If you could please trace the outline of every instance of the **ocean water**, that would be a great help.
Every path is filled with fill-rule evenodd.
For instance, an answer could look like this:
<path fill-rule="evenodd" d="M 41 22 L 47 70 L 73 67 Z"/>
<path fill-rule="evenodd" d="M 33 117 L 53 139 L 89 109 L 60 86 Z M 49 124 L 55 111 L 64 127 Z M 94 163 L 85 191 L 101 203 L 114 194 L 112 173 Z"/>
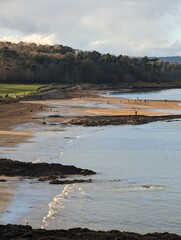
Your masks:
<path fill-rule="evenodd" d="M 118 98 L 122 97 L 123 98 L 136 99 L 138 98 L 144 100 L 142 99 L 159 100 L 176 100 L 181 101 L 181 89 L 163 89 L 165 90 L 161 90 L 145 91 L 141 91 L 135 92 L 137 91 L 132 92 L 128 91 L 122 92 L 123 91 L 118 91 L 105 94 L 107 96 L 115 97 Z"/>
<path fill-rule="evenodd" d="M 14 190 L 14 195 L 11 203 L 8 207 L 8 212 L 0 213 L 0 223 L 30 224 L 34 227 L 40 227 L 49 229 L 81 227 L 85 227 L 98 230 L 106 230 L 117 229 L 123 231 L 132 231 L 141 233 L 156 232 L 162 232 L 166 231 L 181 234 L 181 208 L 180 204 L 181 196 L 181 139 L 180 135 L 181 127 L 181 120 L 176 121 L 158 122 L 135 126 L 128 125 L 120 126 L 92 127 L 85 127 L 42 126 L 30 124 L 25 124 L 17 127 L 17 129 L 32 129 L 36 131 L 35 135 L 29 142 L 22 144 L 10 149 L 5 148 L 1 148 L 0 157 L 6 157 L 23 161 L 52 162 L 56 162 L 68 165 L 74 165 L 78 167 L 91 169 L 97 172 L 95 176 L 79 177 L 80 178 L 92 178 L 94 182 L 88 183 L 65 185 L 50 185 L 46 182 L 38 182 L 35 178 L 34 180 L 28 179 L 24 180 L 10 181 L 9 184 Z"/>

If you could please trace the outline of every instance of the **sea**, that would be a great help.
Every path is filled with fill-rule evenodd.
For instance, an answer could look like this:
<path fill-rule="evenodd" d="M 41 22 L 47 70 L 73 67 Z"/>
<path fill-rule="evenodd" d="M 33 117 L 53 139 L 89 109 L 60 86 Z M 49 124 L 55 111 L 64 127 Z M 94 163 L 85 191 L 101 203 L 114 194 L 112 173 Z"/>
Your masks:
<path fill-rule="evenodd" d="M 141 233 L 156 232 L 166 232 L 181 234 L 181 134 L 181 120 L 177 119 L 172 121 L 158 122 L 140 125 L 129 125 L 94 127 L 50 125 L 23 124 L 16 127 L 16 130 L 32 130 L 36 133 L 28 142 L 20 144 L 12 148 L 0 148 L 0 157 L 5 157 L 22 161 L 57 163 L 95 170 L 96 175 L 83 177 L 77 176 L 77 178 L 92 179 L 92 183 L 84 183 L 65 185 L 51 185 L 47 182 L 40 182 L 36 179 L 25 179 L 9 181 L 8 186 L 14 190 L 13 198 L 6 211 L 0 214 L 0 223 L 29 224 L 35 228 L 58 229 L 67 229 L 77 227 L 87 228 L 97 230 L 113 230 L 128 231 Z M 161 91 L 131 93 L 111 93 L 110 97 L 117 97 L 147 99 L 158 99 L 181 100 L 181 89 L 170 89 Z"/>

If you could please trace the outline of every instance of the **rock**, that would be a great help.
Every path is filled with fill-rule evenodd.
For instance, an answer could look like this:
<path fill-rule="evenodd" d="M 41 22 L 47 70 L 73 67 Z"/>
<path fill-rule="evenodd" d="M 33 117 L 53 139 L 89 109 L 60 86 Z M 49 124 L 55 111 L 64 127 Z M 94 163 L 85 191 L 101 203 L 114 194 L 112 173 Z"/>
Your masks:
<path fill-rule="evenodd" d="M 60 185 L 67 184 L 82 183 L 91 183 L 92 181 L 92 179 L 85 180 L 81 179 L 80 180 L 78 179 L 75 179 L 71 180 L 63 180 L 65 181 L 61 180 L 53 180 L 48 183 L 51 184 L 62 184 Z"/>
<path fill-rule="evenodd" d="M 61 118 L 63 116 L 59 115 L 49 115 L 48 118 Z"/>
<path fill-rule="evenodd" d="M 57 176 L 45 176 L 47 177 L 42 177 L 37 180 L 39 181 L 44 181 L 55 180 L 59 177 Z"/>
<path fill-rule="evenodd" d="M 90 175 L 90 170 L 85 169 L 81 171 L 81 175 L 85 176 Z"/>
<path fill-rule="evenodd" d="M 0 179 L 0 182 L 6 182 L 8 181 L 4 179 Z"/>
<path fill-rule="evenodd" d="M 69 123 L 73 125 L 90 126 L 100 126 L 113 125 L 132 124 L 130 125 L 145 124 L 150 122 L 161 121 L 166 121 L 176 119 L 181 119 L 181 115 L 168 115 L 156 116 L 136 115 L 126 115 L 122 116 L 118 115 L 119 116 L 94 116 L 78 117 L 74 118 L 69 121 Z"/>
<path fill-rule="evenodd" d="M 54 180 L 52 181 L 59 179 L 64 179 L 67 177 L 65 176 L 45 176 L 47 177 L 42 177 L 37 180 L 39 181 L 43 181 L 41 182 L 45 181 Z"/>
<path fill-rule="evenodd" d="M 87 169 L 83 169 L 70 165 L 64 165 L 56 163 L 49 164 L 47 163 L 40 163 L 34 164 L 31 162 L 26 162 L 14 161 L 9 159 L 1 158 L 0 161 L 0 175 L 9 176 L 14 176 L 31 177 L 29 178 L 36 177 L 40 177 L 38 178 L 44 177 L 48 177 L 53 176 L 52 179 L 60 176 L 71 175 L 86 175 L 91 175 L 96 174 L 95 172 Z"/>
<path fill-rule="evenodd" d="M 174 234 L 166 233 L 154 233 L 142 235 L 137 233 L 127 232 L 122 232 L 114 230 L 115 231 L 95 231 L 87 229 L 75 228 L 67 230 L 53 230 L 37 229 L 33 229 L 29 226 L 17 225 L 7 224 L 9 225 L 0 225 L 0 239 L 3 240 L 21 240 L 26 239 L 41 240 L 39 239 L 46 240 L 52 239 L 57 240 L 70 240 L 74 239 L 85 240 L 98 240 L 96 239 L 105 240 L 160 240 L 181 240 L 181 236 Z"/>

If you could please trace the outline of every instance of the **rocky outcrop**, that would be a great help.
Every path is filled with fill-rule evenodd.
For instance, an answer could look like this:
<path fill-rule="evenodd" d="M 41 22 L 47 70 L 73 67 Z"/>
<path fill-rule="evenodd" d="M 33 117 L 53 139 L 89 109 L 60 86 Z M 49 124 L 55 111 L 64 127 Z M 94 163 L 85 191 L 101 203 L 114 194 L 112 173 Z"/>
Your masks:
<path fill-rule="evenodd" d="M 159 240 L 181 240 L 181 236 L 174 234 L 170 234 L 166 232 L 164 233 L 154 233 L 142 235 L 135 233 L 125 232 L 121 232 L 116 230 L 108 231 L 95 231 L 87 229 L 76 228 L 68 230 L 53 230 L 35 229 L 31 229 L 33 228 L 29 226 L 17 225 L 13 225 L 9 224 L 7 225 L 0 225 L 0 239 L 3 240 L 23 240 L 27 239 L 40 240 L 47 240 L 51 239 L 58 240 L 70 240 L 74 239 L 79 240 L 99 240 L 97 239 L 104 240 Z"/>
<path fill-rule="evenodd" d="M 4 179 L 0 179 L 0 182 L 6 182 L 8 181 Z"/>
<path fill-rule="evenodd" d="M 15 161 L 8 159 L 3 159 L 0 159 L 0 175 L 8 176 L 12 176 L 33 177 L 40 177 L 57 176 L 61 178 L 62 175 L 84 175 L 82 176 L 95 174 L 95 172 L 91 171 L 92 170 L 78 168 L 74 166 L 68 165 L 64 165 L 56 163 L 49 164 L 47 163 L 36 163 L 36 164 L 29 162 L 25 162 Z"/>
<path fill-rule="evenodd" d="M 166 121 L 176 119 L 181 119 L 181 115 L 168 115 L 156 116 L 136 115 L 124 115 L 120 116 L 89 116 L 73 118 L 68 122 L 73 125 L 90 126 L 100 126 L 111 125 L 115 125 L 132 124 L 133 125 L 150 123 L 151 122 L 162 121 Z"/>

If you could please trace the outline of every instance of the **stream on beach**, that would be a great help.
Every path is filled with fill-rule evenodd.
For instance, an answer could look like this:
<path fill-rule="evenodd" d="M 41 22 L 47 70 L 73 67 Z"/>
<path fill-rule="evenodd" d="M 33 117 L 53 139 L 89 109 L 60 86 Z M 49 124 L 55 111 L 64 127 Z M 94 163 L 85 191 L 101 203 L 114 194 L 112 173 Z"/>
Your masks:
<path fill-rule="evenodd" d="M 0 223 L 29 224 L 36 228 L 40 227 L 50 229 L 67 229 L 75 227 L 83 227 L 99 230 L 106 230 L 117 229 L 123 231 L 129 231 L 142 233 L 167 231 L 181 234 L 181 209 L 180 205 L 181 189 L 181 139 L 180 135 L 181 127 L 181 120 L 150 123 L 143 125 L 132 125 L 97 127 L 84 127 L 72 126 L 24 124 L 16 127 L 16 129 L 23 130 L 34 130 L 37 134 L 26 143 L 20 144 L 13 148 L 1 148 L 0 157 L 5 157 L 22 161 L 55 162 L 67 165 L 75 165 L 76 167 L 87 168 L 97 172 L 97 175 L 91 176 L 93 183 L 87 183 L 64 185 L 51 185 L 46 182 L 39 182 L 35 179 L 26 179 L 10 181 L 8 183 L 14 191 L 13 198 L 6 211 L 0 214 Z"/>

